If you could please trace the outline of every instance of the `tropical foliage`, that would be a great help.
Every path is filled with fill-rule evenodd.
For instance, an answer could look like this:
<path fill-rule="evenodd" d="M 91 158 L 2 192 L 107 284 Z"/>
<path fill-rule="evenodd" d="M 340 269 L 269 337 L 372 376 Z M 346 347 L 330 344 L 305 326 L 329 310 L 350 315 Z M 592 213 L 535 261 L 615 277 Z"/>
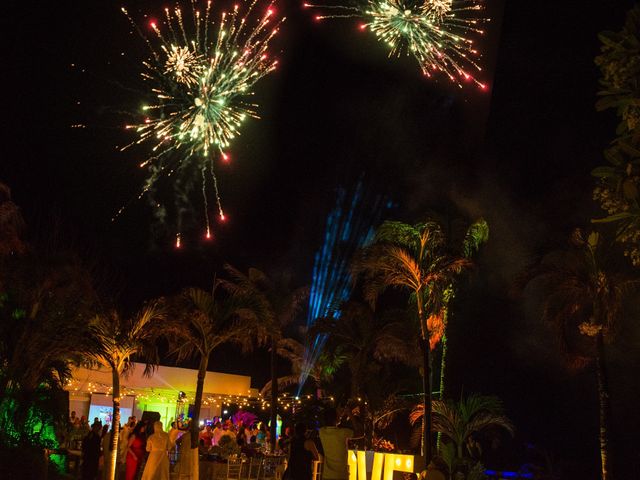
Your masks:
<path fill-rule="evenodd" d="M 411 225 L 394 221 L 386 221 L 379 228 L 372 243 L 364 249 L 354 264 L 354 273 L 360 276 L 364 283 L 363 289 L 366 299 L 373 305 L 381 294 L 391 288 L 398 288 L 409 292 L 412 303 L 415 307 L 417 330 L 421 339 L 424 403 L 428 408 L 423 425 L 423 453 L 427 464 L 432 455 L 431 434 L 431 351 L 438 343 L 444 334 L 445 326 L 441 303 L 443 291 L 454 282 L 457 275 L 471 266 L 471 261 L 465 257 L 449 254 L 445 248 L 445 237 L 442 227 L 437 223 L 432 221 Z"/>
<path fill-rule="evenodd" d="M 172 303 L 170 322 L 165 325 L 164 331 L 170 342 L 172 353 L 178 362 L 192 358 L 198 358 L 199 364 L 193 414 L 191 420 L 191 443 L 194 473 L 197 477 L 198 467 L 197 454 L 199 421 L 205 378 L 212 352 L 224 344 L 229 343 L 239 344 L 245 351 L 252 347 L 252 335 L 259 326 L 258 319 L 264 317 L 264 312 L 260 312 L 261 304 L 253 299 L 239 294 L 220 295 L 219 282 L 215 282 L 211 293 L 197 288 L 189 288 L 183 291 Z"/>
<path fill-rule="evenodd" d="M 600 426 L 599 439 L 603 480 L 610 478 L 610 413 L 608 379 L 605 358 L 605 344 L 614 340 L 619 324 L 623 320 L 625 302 L 640 285 L 640 280 L 626 275 L 612 259 L 612 250 L 595 231 L 585 238 L 580 230 L 576 230 L 571 239 L 572 245 L 570 250 L 550 254 L 529 272 L 529 281 L 541 281 L 545 289 L 543 319 L 555 328 L 561 349 L 572 367 L 581 368 L 595 361 L 599 396 L 600 416 Z"/>
<path fill-rule="evenodd" d="M 601 72 L 599 99 L 596 105 L 597 110 L 615 109 L 619 120 L 615 138 L 604 154 L 607 164 L 594 169 L 592 174 L 599 179 L 592 195 L 608 216 L 593 221 L 615 224 L 617 241 L 625 246 L 625 253 L 635 267 L 640 267 L 640 16 L 640 5 L 636 5 L 629 12 L 623 29 L 619 32 L 602 32 L 599 36 L 601 43 L 601 54 L 594 59 Z"/>
<path fill-rule="evenodd" d="M 327 335 L 325 351 L 336 357 L 342 357 L 350 373 L 350 397 L 356 398 L 366 393 L 363 389 L 367 380 L 376 377 L 380 370 L 380 362 L 389 361 L 400 361 L 417 367 L 416 359 L 420 357 L 417 344 L 413 345 L 408 340 L 412 333 L 405 318 L 407 314 L 401 310 L 391 310 L 383 312 L 375 312 L 369 305 L 352 300 L 339 307 L 339 317 L 318 318 L 310 334 L 312 338 L 318 335 Z"/>
<path fill-rule="evenodd" d="M 499 434 L 500 430 L 513 435 L 514 427 L 510 420 L 504 415 L 502 403 L 498 398 L 490 396 L 471 395 L 457 402 L 434 400 L 433 405 L 433 429 L 443 435 L 443 443 L 441 449 L 441 455 L 447 462 L 451 471 L 463 470 L 469 473 L 480 460 L 482 454 L 481 435 L 486 439 Z M 422 420 L 424 410 L 423 405 L 419 404 L 411 411 L 410 420 L 413 425 Z"/>
<path fill-rule="evenodd" d="M 126 317 L 113 310 L 97 315 L 90 322 L 87 346 L 84 352 L 85 362 L 112 371 L 112 387 L 111 391 L 113 404 L 111 451 L 117 453 L 118 447 L 120 420 L 120 381 L 122 376 L 128 374 L 133 366 L 132 358 L 136 357 L 147 361 L 147 368 L 145 373 L 150 374 L 159 361 L 156 341 L 163 332 L 162 322 L 165 318 L 165 311 L 159 302 L 153 302 L 143 308 L 134 316 Z M 114 480 L 116 471 L 116 455 L 111 455 L 108 467 L 108 478 Z"/>
<path fill-rule="evenodd" d="M 306 346 L 293 338 L 283 338 L 278 341 L 276 349 L 276 353 L 290 363 L 291 374 L 278 377 L 278 385 L 282 388 L 286 388 L 292 385 L 298 385 L 300 381 L 303 370 L 306 366 L 305 355 Z M 313 365 L 312 365 L 307 377 L 313 381 L 318 392 L 322 390 L 323 386 L 332 380 L 337 371 L 345 363 L 345 357 L 339 353 L 324 351 Z M 271 380 L 265 384 L 261 391 L 261 395 L 264 397 L 271 394 Z"/>
<path fill-rule="evenodd" d="M 235 295 L 251 298 L 261 306 L 257 311 L 261 315 L 255 333 L 258 340 L 266 340 L 270 344 L 271 356 L 271 378 L 270 382 L 271 404 L 270 426 L 271 430 L 270 440 L 272 449 L 275 449 L 278 405 L 278 390 L 277 353 L 278 343 L 284 336 L 284 329 L 291 324 L 299 312 L 308 296 L 308 288 L 290 289 L 290 276 L 284 274 L 270 279 L 264 272 L 251 267 L 245 275 L 230 265 L 226 265 L 225 269 L 230 276 L 231 280 L 221 280 L 220 284 L 227 290 Z"/>
<path fill-rule="evenodd" d="M 96 300 L 96 296 L 89 273 L 77 256 L 69 252 L 65 245 L 28 245 L 23 237 L 24 223 L 18 207 L 11 201 L 8 188 L 0 183 L 0 456 L 0 478 L 42 478 L 45 474 L 43 448 L 57 448 L 59 436 L 63 434 L 67 416 L 67 405 L 63 389 L 70 376 L 70 364 L 79 362 L 87 324 Z M 18 473 L 11 469 L 19 467 Z"/>

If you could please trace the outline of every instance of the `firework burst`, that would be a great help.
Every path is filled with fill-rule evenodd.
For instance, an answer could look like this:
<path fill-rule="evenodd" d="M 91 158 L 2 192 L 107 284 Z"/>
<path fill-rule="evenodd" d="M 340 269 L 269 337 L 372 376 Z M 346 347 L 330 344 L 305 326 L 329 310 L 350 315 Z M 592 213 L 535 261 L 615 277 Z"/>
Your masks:
<path fill-rule="evenodd" d="M 483 34 L 481 25 L 490 20 L 479 16 L 482 9 L 481 0 L 368 0 L 360 6 L 353 6 L 304 4 L 305 7 L 322 9 L 330 13 L 316 16 L 317 20 L 328 18 L 361 18 L 364 22 L 359 26 L 363 30 L 368 29 L 374 33 L 378 39 L 390 48 L 389 56 L 412 55 L 418 62 L 423 73 L 429 77 L 439 72 L 443 73 L 447 78 L 460 87 L 466 82 L 472 82 L 482 89 L 486 86 L 474 76 L 482 70 L 478 62 L 479 54 L 471 37 Z"/>
<path fill-rule="evenodd" d="M 208 210 L 209 189 L 213 191 L 220 219 L 225 219 L 220 198 L 215 170 L 216 160 L 229 161 L 228 148 L 240 132 L 243 122 L 249 117 L 258 118 L 256 104 L 250 102 L 255 84 L 275 69 L 278 62 L 268 52 L 269 45 L 285 18 L 276 18 L 273 3 L 267 3 L 265 9 L 259 13 L 258 0 L 235 6 L 214 20 L 211 1 L 201 11 L 193 0 L 186 16 L 179 6 L 164 11 L 164 18 L 158 22 L 152 21 L 148 23 L 149 34 L 133 20 L 126 9 L 121 9 L 149 47 L 150 57 L 143 62 L 142 76 L 154 99 L 150 104 L 143 107 L 141 122 L 126 127 L 135 131 L 138 137 L 123 149 L 139 144 L 150 145 L 151 155 L 139 165 L 148 168 L 150 173 L 141 196 L 153 188 L 156 181 L 163 176 L 175 176 L 178 183 L 197 181 L 201 183 L 204 202 L 206 229 L 205 238 L 211 238 L 211 228 Z M 176 246 L 180 245 L 180 230 L 176 235 Z"/>

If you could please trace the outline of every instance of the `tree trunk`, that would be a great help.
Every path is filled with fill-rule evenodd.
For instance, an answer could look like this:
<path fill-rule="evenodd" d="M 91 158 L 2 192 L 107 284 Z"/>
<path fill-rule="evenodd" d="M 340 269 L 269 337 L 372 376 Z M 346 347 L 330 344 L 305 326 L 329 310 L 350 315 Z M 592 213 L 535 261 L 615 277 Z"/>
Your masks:
<path fill-rule="evenodd" d="M 422 428 L 422 454 L 424 462 L 424 469 L 428 466 L 432 457 L 431 435 L 432 431 L 432 410 L 431 387 L 431 363 L 430 340 L 430 333 L 427 326 L 427 319 L 423 307 L 423 299 L 422 292 L 419 288 L 416 292 L 416 300 L 418 319 L 420 323 L 421 333 L 421 343 L 423 358 L 423 400 L 424 404 Z"/>
<path fill-rule="evenodd" d="M 440 370 L 440 375 L 439 396 L 439 400 L 444 400 L 445 386 L 445 372 L 446 366 L 447 346 L 447 342 L 446 329 L 441 341 L 442 345 L 441 363 Z"/>
<path fill-rule="evenodd" d="M 113 402 L 112 425 L 111 452 L 108 465 L 104 467 L 109 469 L 107 478 L 110 480 L 115 480 L 118 448 L 120 423 L 120 394 L 119 373 L 115 367 L 112 370 L 112 396 Z"/>
<path fill-rule="evenodd" d="M 197 449 L 199 445 L 199 420 L 203 394 L 204 382 L 208 365 L 208 355 L 202 355 L 198 371 L 197 382 L 194 404 L 194 409 L 190 427 L 191 435 L 191 449 Z"/>
<path fill-rule="evenodd" d="M 359 374 L 360 368 L 351 368 L 350 371 L 351 375 L 350 396 L 351 399 L 355 399 L 358 398 L 360 391 L 360 381 Z"/>
<path fill-rule="evenodd" d="M 440 369 L 439 396 L 439 400 L 444 401 L 445 385 L 445 374 L 446 364 L 447 346 L 446 325 L 441 342 L 442 344 L 441 362 Z M 440 452 L 442 434 L 441 432 L 437 432 L 436 441 L 436 452 Z"/>
<path fill-rule="evenodd" d="M 596 360 L 598 386 L 599 404 L 599 435 L 601 466 L 601 480 L 612 480 L 613 476 L 611 470 L 611 458 L 609 450 L 609 434 L 611 413 L 610 408 L 608 378 L 604 358 L 604 342 L 602 332 L 599 332 L 596 338 L 596 345 L 597 349 Z"/>
<path fill-rule="evenodd" d="M 422 339 L 423 359 L 423 382 L 424 410 L 422 428 L 423 428 L 422 453 L 424 460 L 424 467 L 426 468 L 431 460 L 432 456 L 432 444 L 431 440 L 432 426 L 432 408 L 431 387 L 430 348 L 428 336 L 426 339 Z"/>
<path fill-rule="evenodd" d="M 278 400 L 278 387 L 277 364 L 277 340 L 272 336 L 271 343 L 271 399 L 270 422 L 270 441 L 271 451 L 274 452 L 276 448 L 277 420 Z"/>

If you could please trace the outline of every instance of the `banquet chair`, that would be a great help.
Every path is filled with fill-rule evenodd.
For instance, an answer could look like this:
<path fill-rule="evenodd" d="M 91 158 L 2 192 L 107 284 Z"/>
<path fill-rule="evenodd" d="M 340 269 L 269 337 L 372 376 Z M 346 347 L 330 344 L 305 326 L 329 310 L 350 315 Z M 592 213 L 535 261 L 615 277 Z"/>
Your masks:
<path fill-rule="evenodd" d="M 227 465 L 227 473 L 226 480 L 240 480 L 242 471 L 243 462 L 241 457 L 237 456 L 233 456 L 228 458 Z"/>
<path fill-rule="evenodd" d="M 259 480 L 280 480 L 282 476 L 282 468 L 284 457 L 265 457 L 263 460 L 261 476 L 260 475 Z"/>
<path fill-rule="evenodd" d="M 258 480 L 261 474 L 263 465 L 263 459 L 258 457 L 251 457 L 246 471 L 246 476 L 242 478 L 245 480 Z"/>
<path fill-rule="evenodd" d="M 322 466 L 323 464 L 321 460 L 314 460 L 312 466 L 312 480 L 321 480 L 322 476 Z"/>

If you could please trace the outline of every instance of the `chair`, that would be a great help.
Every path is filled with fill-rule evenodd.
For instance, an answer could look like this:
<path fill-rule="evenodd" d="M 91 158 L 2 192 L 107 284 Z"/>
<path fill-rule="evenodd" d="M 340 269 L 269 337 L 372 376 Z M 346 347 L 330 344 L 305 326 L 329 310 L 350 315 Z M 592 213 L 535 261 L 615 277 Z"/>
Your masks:
<path fill-rule="evenodd" d="M 262 472 L 263 463 L 263 459 L 258 457 L 251 457 L 249 463 L 247 467 L 247 476 L 242 478 L 248 480 L 258 480 Z"/>
<path fill-rule="evenodd" d="M 241 457 L 237 456 L 229 457 L 227 464 L 227 473 L 226 480 L 240 480 L 241 478 L 242 468 L 243 462 Z"/>
<path fill-rule="evenodd" d="M 322 468 L 323 464 L 321 460 L 314 460 L 312 464 L 312 480 L 321 480 L 322 476 Z"/>
<path fill-rule="evenodd" d="M 282 476 L 282 469 L 280 468 L 284 461 L 284 457 L 266 457 L 263 459 L 262 470 L 260 480 L 279 480 Z"/>

